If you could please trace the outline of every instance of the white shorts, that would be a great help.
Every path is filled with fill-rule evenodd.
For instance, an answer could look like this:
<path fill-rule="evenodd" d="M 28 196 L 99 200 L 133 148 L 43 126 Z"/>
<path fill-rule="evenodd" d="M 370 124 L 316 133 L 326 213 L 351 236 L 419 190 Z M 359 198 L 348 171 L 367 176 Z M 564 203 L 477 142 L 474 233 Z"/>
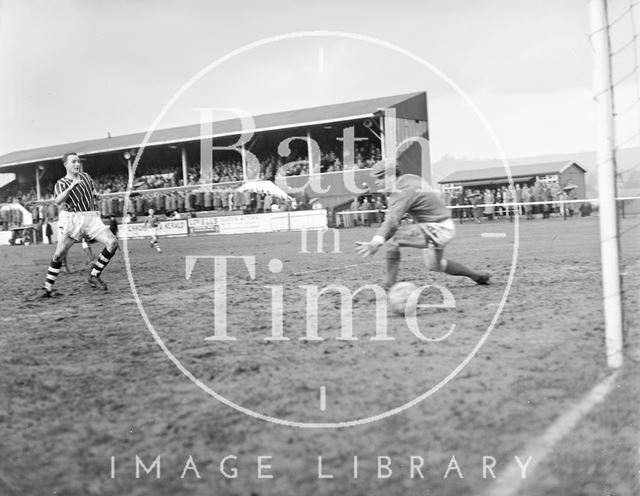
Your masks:
<path fill-rule="evenodd" d="M 455 236 L 455 223 L 450 218 L 440 222 L 418 224 L 428 237 L 432 239 L 435 248 L 444 248 Z"/>
<path fill-rule="evenodd" d="M 414 224 L 402 224 L 392 238 L 401 246 L 408 246 L 420 248 L 442 249 L 455 237 L 455 224 L 450 218 L 439 222 L 430 222 Z"/>
<path fill-rule="evenodd" d="M 91 240 L 108 228 L 102 221 L 98 212 L 75 212 L 61 211 L 59 214 L 59 224 L 60 234 L 62 238 L 68 236 L 77 241 L 81 241 L 82 238 L 85 237 Z"/>
<path fill-rule="evenodd" d="M 153 238 L 157 238 L 157 227 L 150 227 L 152 228 L 148 228 L 148 234 Z"/>

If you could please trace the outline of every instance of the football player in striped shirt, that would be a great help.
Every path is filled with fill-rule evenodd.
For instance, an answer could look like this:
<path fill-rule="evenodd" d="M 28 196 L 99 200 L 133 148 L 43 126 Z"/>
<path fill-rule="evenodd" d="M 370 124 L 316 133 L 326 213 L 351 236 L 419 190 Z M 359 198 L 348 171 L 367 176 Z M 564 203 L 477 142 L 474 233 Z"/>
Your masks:
<path fill-rule="evenodd" d="M 53 286 L 60 272 L 63 262 L 69 250 L 75 242 L 79 242 L 84 238 L 96 241 L 106 245 L 93 265 L 88 281 L 91 286 L 98 289 L 106 290 L 107 286 L 100 276 L 118 248 L 118 240 L 101 220 L 95 200 L 98 195 L 91 177 L 86 173 L 81 171 L 81 162 L 77 153 L 67 153 L 61 158 L 67 172 L 65 176 L 57 181 L 54 188 L 55 202 L 60 210 L 59 221 L 61 229 L 56 248 L 46 275 L 43 297 L 51 297 Z"/>

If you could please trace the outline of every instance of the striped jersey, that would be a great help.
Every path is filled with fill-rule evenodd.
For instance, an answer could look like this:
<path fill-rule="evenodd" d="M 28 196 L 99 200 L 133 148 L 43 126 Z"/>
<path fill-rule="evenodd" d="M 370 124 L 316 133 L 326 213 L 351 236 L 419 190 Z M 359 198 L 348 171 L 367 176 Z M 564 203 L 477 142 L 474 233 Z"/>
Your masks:
<path fill-rule="evenodd" d="M 79 175 L 81 182 L 72 189 L 66 199 L 63 203 L 61 208 L 70 212 L 85 212 L 98 210 L 94 196 L 95 187 L 92 178 L 86 173 L 80 171 Z M 57 181 L 54 188 L 54 194 L 57 196 L 68 188 L 74 180 L 65 176 Z"/>

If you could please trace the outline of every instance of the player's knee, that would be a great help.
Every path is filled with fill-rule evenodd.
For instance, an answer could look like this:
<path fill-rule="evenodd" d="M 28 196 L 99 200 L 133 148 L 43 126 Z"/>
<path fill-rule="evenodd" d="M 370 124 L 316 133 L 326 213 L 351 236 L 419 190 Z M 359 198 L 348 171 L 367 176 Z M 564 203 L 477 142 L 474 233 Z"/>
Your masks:
<path fill-rule="evenodd" d="M 117 238 L 113 237 L 107 244 L 106 246 L 108 250 L 112 253 L 113 253 L 119 248 L 119 244 Z"/>
<path fill-rule="evenodd" d="M 57 263 L 63 261 L 66 257 L 68 252 L 68 248 L 64 246 L 57 246 L 52 257 L 52 261 Z"/>

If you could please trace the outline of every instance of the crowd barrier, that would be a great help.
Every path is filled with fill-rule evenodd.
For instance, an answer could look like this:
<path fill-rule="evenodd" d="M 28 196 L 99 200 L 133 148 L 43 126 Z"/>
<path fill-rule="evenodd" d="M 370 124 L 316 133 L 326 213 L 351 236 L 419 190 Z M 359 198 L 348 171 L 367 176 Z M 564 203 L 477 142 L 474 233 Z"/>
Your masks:
<path fill-rule="evenodd" d="M 481 203 L 474 205 L 461 205 L 447 206 L 452 212 L 452 218 L 459 220 L 474 220 L 474 210 L 477 218 L 487 215 L 486 209 L 493 213 L 488 215 L 496 214 L 498 210 L 504 215 L 513 218 L 514 214 L 525 216 L 528 211 L 527 207 L 542 207 L 535 210 L 531 209 L 537 215 L 544 215 L 545 208 L 566 218 L 572 215 L 581 215 L 575 206 L 590 205 L 593 212 L 597 210 L 599 199 L 578 199 L 576 200 L 563 200 L 523 202 Z M 350 210 L 336 213 L 336 227 L 351 227 L 381 222 L 382 218 L 388 211 L 387 209 L 377 210 L 376 209 L 354 211 Z M 616 197 L 621 216 L 634 215 L 640 215 L 640 197 Z M 466 216 L 456 215 L 456 211 Z"/>
<path fill-rule="evenodd" d="M 159 221 L 156 231 L 158 236 L 216 235 L 262 233 L 268 232 L 327 229 L 327 212 L 324 208 L 316 210 L 292 211 L 255 214 L 197 217 L 185 219 Z M 150 229 L 142 222 L 126 222 L 118 224 L 118 239 L 130 239 L 145 238 L 150 236 Z M 52 243 L 57 242 L 58 230 L 58 221 L 51 223 L 53 230 Z M 43 239 L 46 240 L 45 232 L 43 226 Z"/>
<path fill-rule="evenodd" d="M 223 216 L 197 217 L 187 219 L 160 221 L 157 230 L 158 236 L 178 236 L 190 234 L 203 234 L 214 235 L 264 233 L 269 232 L 323 229 L 327 228 L 327 210 L 321 210 L 311 210 Z M 119 226 L 118 237 L 123 238 L 135 238 L 146 237 L 150 235 L 149 230 L 143 223 L 124 223 Z"/>

